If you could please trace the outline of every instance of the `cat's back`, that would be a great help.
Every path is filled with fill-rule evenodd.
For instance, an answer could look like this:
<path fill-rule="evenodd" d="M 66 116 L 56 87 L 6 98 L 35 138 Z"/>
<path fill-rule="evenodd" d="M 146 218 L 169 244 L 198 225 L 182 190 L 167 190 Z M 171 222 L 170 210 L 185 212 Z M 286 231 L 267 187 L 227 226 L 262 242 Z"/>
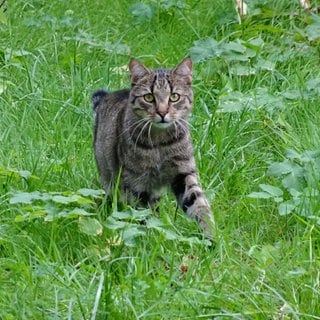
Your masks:
<path fill-rule="evenodd" d="M 107 136 L 111 137 L 118 135 L 118 132 L 117 132 L 122 125 L 122 121 L 125 110 L 127 106 L 130 90 L 126 89 L 121 90 L 112 92 L 108 92 L 104 90 L 100 89 L 95 92 L 92 97 L 93 108 L 94 122 L 94 138 L 95 142 L 102 143 Z"/>
<path fill-rule="evenodd" d="M 127 107 L 128 99 L 130 92 L 129 88 L 113 92 L 109 92 L 100 89 L 95 92 L 92 97 L 94 120 L 94 146 L 97 158 L 99 153 L 103 159 L 106 156 L 113 159 L 115 153 L 117 137 L 119 138 L 124 114 Z"/>
<path fill-rule="evenodd" d="M 109 92 L 100 89 L 93 94 L 92 99 L 94 118 L 94 139 L 93 143 L 95 152 L 96 161 L 100 171 L 104 187 L 105 189 L 118 169 L 119 164 L 119 160 L 117 156 L 117 151 L 118 139 L 121 135 L 123 117 L 127 107 L 130 90 L 126 89 L 109 93 Z"/>
<path fill-rule="evenodd" d="M 117 113 L 126 107 L 128 98 L 130 93 L 130 89 L 125 89 L 117 91 L 112 92 L 108 92 L 102 89 L 98 89 L 92 96 L 93 110 L 95 115 L 99 114 L 101 115 L 106 115 L 113 112 Z"/>

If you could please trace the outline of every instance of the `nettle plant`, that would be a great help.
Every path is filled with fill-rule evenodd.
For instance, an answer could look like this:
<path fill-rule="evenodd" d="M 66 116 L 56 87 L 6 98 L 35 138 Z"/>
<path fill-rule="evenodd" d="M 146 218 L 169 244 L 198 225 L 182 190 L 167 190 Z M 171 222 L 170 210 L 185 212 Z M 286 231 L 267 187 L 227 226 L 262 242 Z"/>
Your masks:
<path fill-rule="evenodd" d="M 271 199 L 278 204 L 278 211 L 280 215 L 288 215 L 294 213 L 304 218 L 312 219 L 320 226 L 320 205 L 319 201 L 320 179 L 320 150 L 310 151 L 306 151 L 301 154 L 289 148 L 286 152 L 286 159 L 281 162 L 276 162 L 271 164 L 268 169 L 267 174 L 281 181 L 281 187 L 267 184 L 259 184 L 261 191 L 250 193 L 247 197 L 259 199 Z"/>
<path fill-rule="evenodd" d="M 102 236 L 104 233 L 115 239 L 117 244 L 123 244 L 127 246 L 135 246 L 138 239 L 150 233 L 165 240 L 172 240 L 194 244 L 203 243 L 201 244 L 210 245 L 210 241 L 196 236 L 192 236 L 185 237 L 175 231 L 172 224 L 166 224 L 156 217 L 152 209 L 135 209 L 125 205 L 124 211 L 118 207 L 117 195 L 113 199 L 113 204 L 105 204 L 106 200 L 105 191 L 98 189 L 83 188 L 76 191 L 56 191 L 52 192 L 38 191 L 27 192 L 25 191 L 11 191 L 7 193 L 9 206 L 15 214 L 13 220 L 17 223 L 29 222 L 35 220 L 42 220 L 47 223 L 51 223 L 55 221 L 72 220 L 77 221 L 80 232 L 90 236 Z M 7 169 L 0 167 L 0 177 L 10 177 L 10 179 L 23 179 L 27 184 L 30 179 L 39 179 L 28 171 L 22 170 Z M 102 217 L 101 213 L 104 207 L 107 212 L 107 217 Z"/>

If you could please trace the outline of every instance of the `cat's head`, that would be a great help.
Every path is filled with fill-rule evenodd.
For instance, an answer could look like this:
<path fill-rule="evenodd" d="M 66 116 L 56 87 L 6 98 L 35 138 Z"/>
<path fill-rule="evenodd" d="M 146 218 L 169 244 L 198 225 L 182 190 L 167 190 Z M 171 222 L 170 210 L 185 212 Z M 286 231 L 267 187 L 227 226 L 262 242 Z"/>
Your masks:
<path fill-rule="evenodd" d="M 132 86 L 130 94 L 130 101 L 134 114 L 138 117 L 150 122 L 154 127 L 164 129 L 169 127 L 173 124 L 181 124 L 185 122 L 192 108 L 193 94 L 191 85 L 192 77 L 192 62 L 190 58 L 186 58 L 181 62 L 172 70 L 160 69 L 152 70 L 146 67 L 139 61 L 135 59 L 131 59 L 129 66 Z"/>

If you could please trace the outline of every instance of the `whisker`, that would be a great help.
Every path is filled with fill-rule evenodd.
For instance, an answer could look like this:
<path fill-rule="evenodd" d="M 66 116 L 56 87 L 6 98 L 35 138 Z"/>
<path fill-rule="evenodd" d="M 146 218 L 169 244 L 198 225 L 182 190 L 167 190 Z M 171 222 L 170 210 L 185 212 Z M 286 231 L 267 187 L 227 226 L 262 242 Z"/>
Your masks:
<path fill-rule="evenodd" d="M 151 133 L 152 123 L 149 119 L 148 123 L 149 121 L 148 136 L 148 140 L 152 147 L 153 147 L 153 141 L 152 143 Z"/>
<path fill-rule="evenodd" d="M 178 119 L 181 124 L 183 124 L 183 125 L 185 129 L 186 127 L 187 131 L 190 126 L 193 130 L 195 128 L 186 120 L 182 118 L 181 118 L 179 119 Z"/>
<path fill-rule="evenodd" d="M 138 141 L 143 133 L 143 132 L 147 126 L 148 126 L 150 121 L 144 119 L 145 124 L 144 124 L 139 133 L 136 139 L 135 144 L 135 150 L 138 142 Z"/>
<path fill-rule="evenodd" d="M 135 133 L 138 128 L 139 130 L 139 126 L 140 128 L 142 124 L 142 131 L 143 129 L 146 121 L 145 119 L 141 119 L 134 128 L 134 129 L 131 133 L 131 138 L 133 138 Z M 139 135 L 138 136 L 139 138 Z"/>
<path fill-rule="evenodd" d="M 135 132 L 140 126 L 144 124 L 145 120 L 146 119 L 139 119 L 139 120 L 131 124 L 130 125 L 129 127 L 122 131 L 122 133 L 118 136 L 120 137 L 126 134 L 127 132 L 130 132 L 130 134 L 130 135 L 128 136 L 133 137 Z M 133 128 L 134 128 L 132 132 L 129 131 L 131 131 L 132 127 Z"/>
<path fill-rule="evenodd" d="M 177 124 L 179 129 L 185 134 L 188 132 L 188 122 L 186 120 L 182 119 L 178 119 L 175 121 Z"/>
<path fill-rule="evenodd" d="M 176 121 L 173 122 L 173 123 L 175 130 L 175 138 L 178 139 L 178 127 Z"/>

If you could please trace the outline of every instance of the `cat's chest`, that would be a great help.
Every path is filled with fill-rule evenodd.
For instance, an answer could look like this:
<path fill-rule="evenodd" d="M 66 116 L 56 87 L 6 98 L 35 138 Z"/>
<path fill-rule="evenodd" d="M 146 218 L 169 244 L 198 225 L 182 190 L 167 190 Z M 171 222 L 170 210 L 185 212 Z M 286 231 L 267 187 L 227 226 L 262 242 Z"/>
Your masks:
<path fill-rule="evenodd" d="M 170 158 L 171 157 L 165 157 L 160 155 L 150 161 L 149 164 L 142 168 L 140 177 L 144 181 L 145 185 L 148 185 L 150 189 L 156 189 L 161 188 L 169 183 L 176 174 L 176 169 Z"/>
<path fill-rule="evenodd" d="M 132 174 L 140 177 L 140 179 L 151 184 L 165 184 L 176 171 L 175 164 L 173 160 L 173 154 L 170 149 L 165 148 L 161 149 L 141 150 L 137 150 L 130 152 L 126 153 L 124 161 L 124 168 L 127 168 Z"/>
<path fill-rule="evenodd" d="M 150 177 L 150 178 L 155 177 L 159 178 L 167 176 L 173 169 L 174 166 L 172 160 L 172 156 L 173 156 L 170 150 L 161 150 L 158 149 L 147 152 L 143 152 L 141 156 L 144 159 L 140 162 L 141 164 L 141 170 L 147 172 Z"/>

